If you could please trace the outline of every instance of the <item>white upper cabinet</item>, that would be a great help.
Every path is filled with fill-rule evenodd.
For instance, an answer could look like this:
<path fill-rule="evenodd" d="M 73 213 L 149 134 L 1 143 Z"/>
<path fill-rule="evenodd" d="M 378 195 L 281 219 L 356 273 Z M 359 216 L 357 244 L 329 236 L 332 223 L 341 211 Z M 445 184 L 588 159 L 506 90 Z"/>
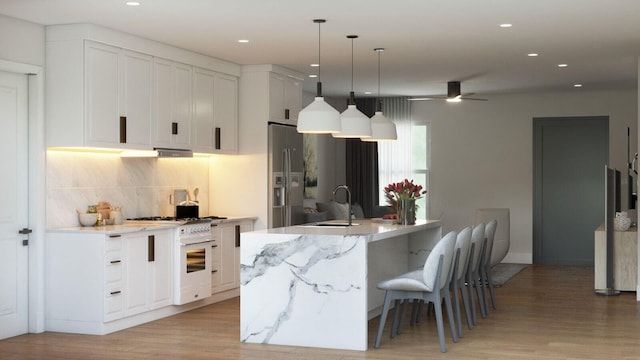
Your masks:
<path fill-rule="evenodd" d="M 206 152 L 213 152 L 215 136 L 214 131 L 214 88 L 215 74 L 211 71 L 200 69 L 195 69 L 193 75 L 194 103 L 193 133 L 194 145 L 195 151 Z"/>
<path fill-rule="evenodd" d="M 126 149 L 151 149 L 158 147 L 193 150 L 206 153 L 237 153 L 238 87 L 239 65 L 90 24 L 54 25 L 46 28 L 46 77 L 47 147 L 88 147 Z M 193 82 L 207 80 L 207 88 Z"/>
<path fill-rule="evenodd" d="M 120 98 L 120 116 L 125 117 L 125 143 L 129 146 L 141 148 L 147 148 L 150 143 L 151 113 L 152 87 L 152 64 L 153 58 L 150 56 L 122 49 L 120 57 L 122 68 L 120 81 L 122 90 Z"/>
<path fill-rule="evenodd" d="M 154 58 L 153 76 L 154 82 L 153 103 L 152 142 L 154 147 L 186 149 L 191 149 L 192 93 L 192 70 L 191 66 L 186 65 L 159 58 Z"/>
<path fill-rule="evenodd" d="M 301 105 L 302 81 L 296 78 L 287 75 L 271 72 L 269 79 L 269 117 L 271 121 L 296 125 L 298 116 L 301 109 Z"/>
<path fill-rule="evenodd" d="M 85 133 L 86 145 L 100 147 L 146 148 L 150 145 L 151 101 L 151 69 L 152 57 L 146 55 L 88 41 L 85 44 L 85 100 L 86 112 Z"/>
<path fill-rule="evenodd" d="M 238 84 L 237 77 L 230 76 L 203 69 L 195 68 L 194 73 L 194 91 L 193 150 L 197 152 L 233 154 L 237 152 L 238 90 Z"/>
<path fill-rule="evenodd" d="M 120 113 L 118 105 L 119 99 L 119 55 L 120 49 L 108 46 L 87 42 L 85 49 L 86 99 L 87 120 L 86 135 L 88 145 L 97 144 L 113 145 L 119 143 L 119 119 Z"/>
<path fill-rule="evenodd" d="M 237 77 L 216 73 L 214 84 L 214 131 L 215 135 L 214 152 L 230 154 L 237 153 L 238 146 L 238 81 Z"/>

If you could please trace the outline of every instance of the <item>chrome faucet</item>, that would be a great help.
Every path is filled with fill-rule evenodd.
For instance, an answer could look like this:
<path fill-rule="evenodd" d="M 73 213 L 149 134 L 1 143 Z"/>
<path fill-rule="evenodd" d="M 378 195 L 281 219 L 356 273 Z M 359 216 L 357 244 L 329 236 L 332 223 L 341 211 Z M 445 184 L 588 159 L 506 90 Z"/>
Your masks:
<path fill-rule="evenodd" d="M 347 194 L 348 214 L 348 225 L 352 227 L 352 217 L 351 198 L 351 194 L 350 190 L 347 185 L 338 185 L 333 191 L 332 195 L 334 202 L 335 200 L 335 196 L 337 191 L 341 189 L 345 190 Z"/>

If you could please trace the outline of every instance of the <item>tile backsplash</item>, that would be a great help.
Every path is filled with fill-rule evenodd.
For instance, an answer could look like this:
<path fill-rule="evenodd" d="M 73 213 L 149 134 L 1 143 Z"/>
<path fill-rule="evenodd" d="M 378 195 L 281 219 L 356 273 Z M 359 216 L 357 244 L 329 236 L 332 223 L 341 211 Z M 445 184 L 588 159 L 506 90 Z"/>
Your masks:
<path fill-rule="evenodd" d="M 113 206 L 122 206 L 123 218 L 147 216 L 174 216 L 174 206 L 170 201 L 174 189 L 188 189 L 193 198 L 193 189 L 199 187 L 200 214 L 204 216 L 209 214 L 209 175 L 210 159 L 205 157 L 183 158 L 122 158 L 117 154 L 110 153 L 78 152 L 50 150 L 47 154 L 47 226 L 51 228 L 79 226 L 75 209 L 85 212 L 88 205 L 96 204 L 101 201 L 107 201 Z"/>

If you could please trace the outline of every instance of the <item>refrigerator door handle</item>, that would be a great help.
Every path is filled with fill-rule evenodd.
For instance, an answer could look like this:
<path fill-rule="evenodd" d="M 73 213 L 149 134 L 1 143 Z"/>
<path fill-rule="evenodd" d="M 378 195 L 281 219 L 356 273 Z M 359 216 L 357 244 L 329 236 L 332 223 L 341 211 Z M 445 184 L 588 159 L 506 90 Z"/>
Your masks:
<path fill-rule="evenodd" d="M 288 194 L 287 189 L 288 191 L 288 161 L 287 157 L 288 153 L 288 149 L 284 148 L 282 151 L 282 167 L 283 177 L 282 181 L 283 185 L 282 190 L 282 199 L 281 203 L 284 205 L 281 208 L 282 226 L 289 226 L 287 212 Z"/>
<path fill-rule="evenodd" d="M 285 148 L 284 151 L 285 152 L 284 157 L 285 164 L 284 169 L 285 177 L 284 182 L 285 190 L 284 188 L 285 198 L 284 206 L 285 212 L 285 226 L 292 226 L 291 214 L 291 210 L 290 206 L 291 206 L 289 198 L 291 189 L 290 190 L 291 172 L 291 157 L 290 148 Z"/>

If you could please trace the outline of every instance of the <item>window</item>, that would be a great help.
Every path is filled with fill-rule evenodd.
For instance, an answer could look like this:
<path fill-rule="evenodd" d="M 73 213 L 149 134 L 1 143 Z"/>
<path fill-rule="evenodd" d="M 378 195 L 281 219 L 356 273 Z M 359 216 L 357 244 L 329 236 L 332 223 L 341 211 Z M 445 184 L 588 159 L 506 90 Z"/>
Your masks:
<path fill-rule="evenodd" d="M 407 178 L 429 190 L 429 172 L 430 144 L 429 122 L 415 122 L 411 121 L 410 102 L 403 98 L 384 98 L 382 101 L 384 114 L 395 123 L 398 135 L 398 141 L 378 142 L 378 171 L 380 190 L 380 205 L 385 205 L 386 201 L 383 188 L 388 184 L 401 181 Z M 427 192 L 427 196 L 423 196 L 417 203 L 418 207 L 417 219 L 429 219 L 429 197 Z"/>

